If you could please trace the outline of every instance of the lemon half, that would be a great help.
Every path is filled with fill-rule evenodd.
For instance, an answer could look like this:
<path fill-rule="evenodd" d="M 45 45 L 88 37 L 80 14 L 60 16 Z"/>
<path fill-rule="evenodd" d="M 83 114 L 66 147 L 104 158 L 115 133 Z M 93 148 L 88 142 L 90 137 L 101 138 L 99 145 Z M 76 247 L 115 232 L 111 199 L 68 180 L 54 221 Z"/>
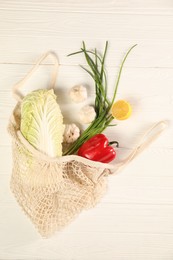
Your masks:
<path fill-rule="evenodd" d="M 115 102 L 112 107 L 111 110 L 112 115 L 115 119 L 120 120 L 124 120 L 128 119 L 131 115 L 132 111 L 132 107 L 131 106 L 128 102 L 123 100 L 118 100 L 120 101 Z"/>

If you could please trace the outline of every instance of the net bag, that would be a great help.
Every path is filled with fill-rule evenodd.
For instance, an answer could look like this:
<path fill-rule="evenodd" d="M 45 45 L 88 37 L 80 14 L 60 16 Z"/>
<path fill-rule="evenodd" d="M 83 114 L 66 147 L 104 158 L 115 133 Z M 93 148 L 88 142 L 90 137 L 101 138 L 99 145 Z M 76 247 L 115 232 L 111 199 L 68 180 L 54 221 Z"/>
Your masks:
<path fill-rule="evenodd" d="M 144 136 L 137 147 L 133 150 L 127 158 L 116 164 L 108 164 L 92 161 L 75 155 L 71 155 L 54 158 L 48 156 L 35 149 L 24 137 L 20 131 L 20 122 L 21 116 L 20 111 L 21 101 L 23 97 L 19 90 L 38 67 L 49 55 L 54 62 L 51 82 L 49 88 L 53 88 L 55 84 L 58 67 L 58 61 L 56 55 L 51 52 L 47 52 L 41 57 L 27 75 L 13 87 L 13 93 L 18 102 L 14 109 L 9 121 L 8 130 L 12 138 L 12 148 L 13 164 L 11 180 L 11 189 L 18 203 L 43 237 L 48 237 L 68 224 L 82 211 L 95 206 L 100 201 L 106 190 L 108 176 L 119 171 L 133 159 L 162 132 L 166 125 L 166 122 L 162 121 L 154 125 Z"/>

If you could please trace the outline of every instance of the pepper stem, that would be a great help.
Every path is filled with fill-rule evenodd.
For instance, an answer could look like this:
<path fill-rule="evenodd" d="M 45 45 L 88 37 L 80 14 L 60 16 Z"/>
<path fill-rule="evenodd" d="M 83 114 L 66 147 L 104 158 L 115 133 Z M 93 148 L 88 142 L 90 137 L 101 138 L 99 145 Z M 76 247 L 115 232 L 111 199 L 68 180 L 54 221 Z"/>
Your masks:
<path fill-rule="evenodd" d="M 119 143 L 116 141 L 113 141 L 109 142 L 109 145 L 116 144 L 116 147 L 119 147 Z"/>

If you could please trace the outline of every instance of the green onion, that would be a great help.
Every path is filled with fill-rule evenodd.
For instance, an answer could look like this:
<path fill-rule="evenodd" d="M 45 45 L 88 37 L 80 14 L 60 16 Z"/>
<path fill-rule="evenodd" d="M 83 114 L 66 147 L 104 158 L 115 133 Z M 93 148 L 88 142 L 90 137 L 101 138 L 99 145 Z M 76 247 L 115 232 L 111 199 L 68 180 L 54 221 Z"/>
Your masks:
<path fill-rule="evenodd" d="M 114 118 L 113 117 L 110 112 L 112 106 L 115 100 L 120 79 L 122 72 L 123 67 L 126 60 L 128 56 L 131 51 L 136 45 L 132 46 L 128 51 L 123 59 L 122 63 L 121 63 L 116 82 L 113 97 L 111 101 L 107 98 L 107 78 L 105 68 L 105 60 L 107 52 L 108 46 L 108 42 L 106 42 L 105 48 L 103 54 L 104 55 L 100 55 L 96 49 L 93 51 L 87 50 L 84 41 L 81 50 L 77 52 L 69 54 L 68 56 L 76 55 L 83 53 L 85 57 L 87 63 L 89 67 L 89 69 L 83 66 L 80 66 L 93 78 L 95 85 L 95 105 L 96 117 L 95 119 L 81 135 L 71 146 L 68 150 L 63 153 L 63 155 L 68 155 L 76 153 L 80 146 L 89 139 L 93 136 L 104 131 L 108 126 L 112 126 L 111 123 Z"/>

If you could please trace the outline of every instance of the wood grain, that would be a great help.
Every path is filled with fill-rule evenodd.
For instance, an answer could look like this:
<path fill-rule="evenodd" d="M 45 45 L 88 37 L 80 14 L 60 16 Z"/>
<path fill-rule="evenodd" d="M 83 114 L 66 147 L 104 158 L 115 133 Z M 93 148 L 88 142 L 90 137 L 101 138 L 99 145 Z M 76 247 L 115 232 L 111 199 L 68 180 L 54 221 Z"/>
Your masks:
<path fill-rule="evenodd" d="M 99 259 L 103 260 L 108 259 L 120 259 L 131 260 L 135 259 L 148 260 L 170 260 L 172 256 L 172 242 L 173 236 L 169 234 L 159 234 L 127 233 L 122 234 L 116 233 L 110 233 L 104 232 L 100 233 L 92 232 L 89 238 L 88 233 L 78 232 L 73 233 L 66 230 L 54 238 L 48 241 L 40 240 L 37 236 L 33 234 L 31 229 L 28 230 L 30 235 L 28 241 L 22 237 L 20 239 L 21 243 L 20 245 L 14 242 L 7 248 L 2 247 L 1 255 L 7 259 L 45 259 L 49 259 L 58 260 L 85 259 L 83 260 L 92 259 Z M 27 231 L 25 226 L 25 231 Z"/>
<path fill-rule="evenodd" d="M 56 51 L 58 54 L 61 65 L 67 65 L 65 66 L 74 65 L 85 64 L 85 61 L 82 55 L 71 57 L 67 57 L 68 54 L 78 50 L 82 47 L 82 41 L 84 40 L 88 48 L 93 48 L 95 45 L 98 49 L 103 50 L 107 39 L 109 43 L 108 55 L 106 61 L 108 67 L 118 67 L 126 51 L 134 44 L 138 44 L 138 46 L 134 49 L 133 54 L 130 55 L 125 65 L 126 67 L 135 68 L 173 68 L 172 42 L 172 38 L 168 33 L 167 37 L 162 37 L 161 32 L 159 39 L 152 38 L 151 40 L 147 39 L 147 32 L 145 37 L 141 39 L 137 36 L 126 38 L 119 34 L 119 27 L 115 28 L 116 33 L 113 33 L 108 37 L 105 33 L 100 40 L 92 35 L 88 37 L 87 33 L 83 36 L 74 37 L 74 35 L 69 35 L 70 26 L 66 31 L 66 36 L 60 36 L 58 32 L 51 35 L 53 36 L 45 37 L 46 33 L 39 34 L 43 30 L 42 23 L 38 25 L 39 29 L 34 37 L 25 33 L 25 28 L 20 32 L 15 32 L 15 34 L 11 34 L 11 32 L 7 35 L 0 35 L 0 39 L 1 43 L 0 48 L 1 54 L 0 63 L 4 64 L 9 63 L 16 64 L 33 64 L 40 54 L 50 49 Z M 155 28 L 150 29 L 150 22 L 148 25 L 153 36 L 155 33 Z M 146 21 L 144 16 L 144 20 L 141 22 L 140 29 Z M 63 31 L 63 25 L 61 25 L 62 29 L 61 30 L 60 26 L 55 28 Z M 3 51 L 8 47 L 8 53 Z M 138 33 L 139 29 L 138 27 L 136 34 Z M 77 30 L 76 26 L 73 30 Z M 11 46 L 11 42 L 13 42 L 13 46 Z M 12 19 L 10 24 L 13 24 Z M 166 22 L 169 26 L 169 21 Z M 133 32 L 135 34 L 135 27 Z M 158 32 L 160 29 L 158 26 Z M 70 48 L 69 45 L 69 40 L 70 42 Z M 145 34 L 143 31 L 142 34 Z"/>
<path fill-rule="evenodd" d="M 82 63 L 80 57 L 71 58 L 67 58 L 67 54 L 80 48 L 82 40 L 85 40 L 88 48 L 95 46 L 102 50 L 107 39 L 110 43 L 110 53 L 108 62 L 109 66 L 118 66 L 124 52 L 131 46 L 137 43 L 138 46 L 134 52 L 129 58 L 126 65 L 133 67 L 173 67 L 172 48 L 173 31 L 172 30 L 173 16 L 163 15 L 163 16 L 119 14 L 109 14 L 75 13 L 55 13 L 51 16 L 49 12 L 32 12 L 32 17 L 30 14 L 31 11 L 16 11 L 0 10 L 0 16 L 5 18 L 0 22 L 1 38 L 1 44 L 0 49 L 2 53 L 0 59 L 0 63 L 33 62 L 38 55 L 48 49 L 53 49 L 59 54 L 60 62 L 65 65 Z M 8 51 L 3 51 L 8 47 Z"/>
<path fill-rule="evenodd" d="M 154 143 L 151 148 L 151 146 L 144 152 L 132 162 L 123 170 L 123 174 L 126 176 L 131 175 L 129 176 L 140 177 L 144 176 L 149 177 L 164 177 L 169 179 L 173 174 L 170 170 L 173 166 L 173 163 L 171 159 L 172 159 L 173 153 L 172 149 L 164 148 L 154 147 Z M 0 157 L 3 158 L 8 158 L 8 162 L 5 161 L 7 160 L 2 160 L 1 163 L 1 167 L 0 174 L 4 174 L 9 175 L 11 174 L 12 166 L 12 161 L 11 146 L 2 146 L 1 144 L 0 149 Z M 119 148 L 117 151 L 117 157 L 115 161 L 114 162 L 115 164 L 122 159 L 123 159 L 130 154 L 131 150 L 132 149 L 123 148 Z M 159 161 L 158 158 L 162 158 Z"/>
<path fill-rule="evenodd" d="M 19 1 L 13 1 L 6 0 L 8 1 L 1 1 L 0 10 L 25 11 L 34 11 L 45 12 L 43 11 L 52 12 L 64 12 L 71 13 L 75 12 L 86 13 L 117 13 L 125 14 L 130 13 L 135 14 L 133 13 L 142 14 L 163 15 L 163 14 L 172 15 L 173 10 L 173 6 L 171 1 L 167 0 L 151 0 L 141 1 L 133 0 L 129 1 L 123 0 L 122 1 L 110 0 L 106 1 L 102 0 L 94 0 L 96 1 L 88 0 L 87 2 L 76 0 L 75 2 L 70 0 L 62 1 L 56 1 L 52 0 L 48 2 L 41 1 L 37 0 L 35 1 L 31 0 L 27 1 L 25 0 L 21 2 Z"/>
<path fill-rule="evenodd" d="M 86 1 L 72 0 L 61 1 L 27 0 L 0 0 L 0 155 L 0 260 L 16 259 L 21 260 L 89 260 L 173 260 L 173 226 L 172 222 L 173 214 L 173 126 L 172 122 L 173 108 L 173 32 L 172 28 L 173 20 L 173 4 L 171 0 L 148 0 L 144 1 L 90 0 Z M 76 51 L 80 48 L 83 39 L 89 48 L 97 47 L 100 51 L 104 49 L 105 41 L 109 41 L 108 56 L 106 62 L 108 74 L 109 97 L 112 98 L 115 81 L 120 63 L 126 51 L 134 44 L 138 44 L 129 57 L 124 68 L 117 95 L 117 99 L 126 99 L 132 104 L 133 110 L 132 117 L 126 121 L 118 123 L 116 127 L 108 129 L 105 133 L 112 140 L 117 139 L 121 145 L 117 152 L 116 163 L 127 156 L 137 144 L 147 129 L 154 123 L 160 120 L 166 120 L 170 123 L 168 129 L 144 152 L 132 162 L 117 176 L 109 176 L 108 192 L 96 208 L 84 212 L 70 225 L 66 229 L 49 239 L 41 239 L 28 218 L 21 211 L 10 190 L 10 180 L 12 168 L 11 139 L 7 132 L 8 121 L 15 103 L 11 91 L 13 85 L 23 77 L 42 53 L 48 50 L 54 50 L 58 54 L 60 65 L 58 78 L 56 84 L 56 93 L 66 122 L 76 122 L 82 129 L 86 127 L 81 125 L 78 119 L 78 111 L 85 104 L 93 104 L 94 98 L 94 86 L 92 81 L 89 77 L 78 65 L 86 65 L 83 55 L 67 57 L 69 53 Z M 51 61 L 47 60 L 24 87 L 23 94 L 35 89 L 47 87 L 50 79 Z M 89 98 L 86 102 L 78 105 L 71 102 L 68 96 L 69 89 L 76 84 L 83 84 L 87 86 Z"/>
<path fill-rule="evenodd" d="M 101 202 L 104 204 L 109 204 L 113 206 L 113 204 L 121 206 L 121 205 L 125 206 L 134 205 L 144 207 L 148 205 L 159 206 L 172 206 L 173 202 L 173 192 L 172 188 L 173 174 L 172 175 L 165 169 L 165 175 L 158 175 L 158 172 L 155 161 L 151 164 L 152 172 L 148 172 L 146 168 L 144 170 L 138 171 L 137 168 L 139 168 L 139 162 L 138 161 L 134 163 L 137 166 L 130 165 L 120 174 L 116 176 L 109 177 L 108 180 L 109 189 L 106 195 Z M 0 174 L 1 181 L 0 186 L 0 203 L 4 205 L 9 206 L 13 206 L 14 202 L 10 189 L 9 185 L 11 176 L 10 175 L 10 169 L 8 173 L 6 172 Z"/>

